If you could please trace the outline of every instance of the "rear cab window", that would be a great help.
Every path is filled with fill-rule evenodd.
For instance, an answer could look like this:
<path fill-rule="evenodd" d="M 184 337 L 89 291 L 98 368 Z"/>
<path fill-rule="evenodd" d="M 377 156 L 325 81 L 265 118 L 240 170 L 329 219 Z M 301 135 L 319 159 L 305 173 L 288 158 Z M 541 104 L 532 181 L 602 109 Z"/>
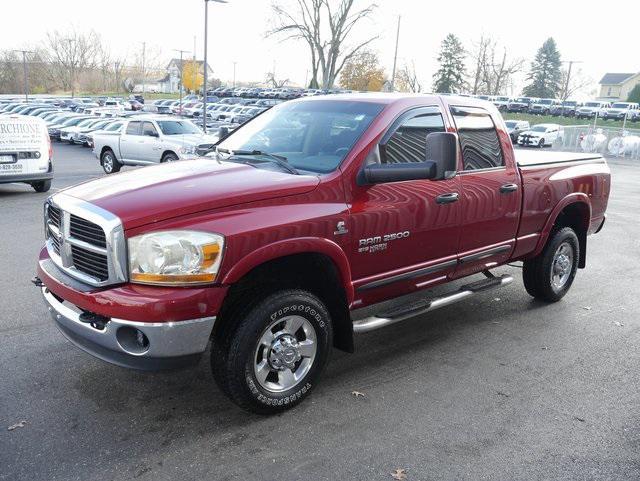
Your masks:
<path fill-rule="evenodd" d="M 489 113 L 482 108 L 472 107 L 456 107 L 451 107 L 451 111 L 457 130 L 462 153 L 464 170 L 480 170 L 501 168 L 505 165 L 501 145 L 495 124 Z"/>

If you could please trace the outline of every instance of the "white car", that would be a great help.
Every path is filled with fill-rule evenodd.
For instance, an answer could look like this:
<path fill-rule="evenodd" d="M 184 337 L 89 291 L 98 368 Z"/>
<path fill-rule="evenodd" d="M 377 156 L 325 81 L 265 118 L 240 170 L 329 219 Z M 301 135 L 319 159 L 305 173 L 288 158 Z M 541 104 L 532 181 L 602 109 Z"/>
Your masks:
<path fill-rule="evenodd" d="M 53 176 L 52 151 L 46 124 L 42 119 L 36 117 L 15 115 L 0 118 L 0 184 L 17 182 L 29 184 L 38 192 L 46 192 L 50 189 Z"/>
<path fill-rule="evenodd" d="M 557 140 L 563 138 L 563 128 L 558 124 L 538 124 L 531 127 L 530 129 L 523 132 L 518 136 L 518 144 L 522 146 L 529 146 L 542 147 L 551 145 Z"/>
<path fill-rule="evenodd" d="M 615 102 L 608 108 L 602 109 L 601 115 L 602 119 L 606 120 L 610 119 L 615 120 L 624 120 L 625 118 L 629 119 L 633 119 L 640 110 L 640 104 L 633 102 Z"/>
<path fill-rule="evenodd" d="M 576 118 L 593 118 L 597 115 L 600 116 L 602 111 L 610 107 L 612 105 L 608 102 L 600 101 L 587 101 L 580 107 L 576 111 Z"/>

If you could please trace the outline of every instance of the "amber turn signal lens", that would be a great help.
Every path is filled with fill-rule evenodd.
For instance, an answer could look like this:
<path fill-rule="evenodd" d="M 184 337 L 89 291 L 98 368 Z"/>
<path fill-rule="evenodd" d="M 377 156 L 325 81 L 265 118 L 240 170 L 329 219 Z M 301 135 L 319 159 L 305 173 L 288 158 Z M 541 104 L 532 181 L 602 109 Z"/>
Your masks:
<path fill-rule="evenodd" d="M 214 281 L 217 276 L 213 273 L 204 273 L 192 274 L 172 275 L 154 274 L 144 273 L 131 273 L 131 281 L 139 283 L 145 283 L 157 285 L 192 284 L 210 283 Z"/>

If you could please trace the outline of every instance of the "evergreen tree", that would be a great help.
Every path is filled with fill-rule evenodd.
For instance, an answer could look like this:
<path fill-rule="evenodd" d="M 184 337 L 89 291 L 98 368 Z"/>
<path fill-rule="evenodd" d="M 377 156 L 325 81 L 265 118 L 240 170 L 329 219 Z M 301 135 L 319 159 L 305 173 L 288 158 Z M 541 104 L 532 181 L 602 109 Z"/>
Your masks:
<path fill-rule="evenodd" d="M 530 82 L 523 90 L 523 94 L 530 97 L 551 98 L 555 98 L 559 96 L 562 91 L 562 82 L 561 59 L 557 46 L 553 38 L 548 38 L 543 44 L 538 51 L 535 58 L 531 64 L 531 68 L 527 78 Z"/>
<path fill-rule="evenodd" d="M 630 102 L 635 102 L 640 103 L 640 83 L 635 85 L 633 89 L 630 92 L 627 101 Z"/>
<path fill-rule="evenodd" d="M 441 50 L 437 58 L 440 67 L 434 76 L 434 81 L 433 88 L 436 93 L 458 93 L 464 90 L 466 84 L 465 80 L 465 66 L 464 64 L 466 53 L 458 37 L 451 33 L 446 36 L 441 45 Z"/>

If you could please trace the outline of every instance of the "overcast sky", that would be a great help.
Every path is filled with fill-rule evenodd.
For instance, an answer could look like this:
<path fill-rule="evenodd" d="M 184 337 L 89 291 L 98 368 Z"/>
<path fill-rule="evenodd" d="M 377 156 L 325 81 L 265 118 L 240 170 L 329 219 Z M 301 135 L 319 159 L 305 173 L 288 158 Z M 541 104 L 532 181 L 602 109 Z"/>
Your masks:
<path fill-rule="evenodd" d="M 354 42 L 376 33 L 380 37 L 373 46 L 389 73 L 392 67 L 397 17 L 402 16 L 398 64 L 414 61 L 425 90 L 430 90 L 440 42 L 447 33 L 452 32 L 459 36 L 467 48 L 484 32 L 508 47 L 511 55 L 531 59 L 542 42 L 550 36 L 554 36 L 564 60 L 578 60 L 584 62 L 576 67 L 593 80 L 592 91 L 604 72 L 640 72 L 640 57 L 637 52 L 640 29 L 627 27 L 637 24 L 640 5 L 639 0 L 620 0 L 611 4 L 611 10 L 602 2 L 595 8 L 583 1 L 563 0 L 537 0 L 533 2 L 513 2 L 465 0 L 434 2 L 423 0 L 377 0 L 378 8 L 372 19 L 363 22 L 353 38 Z M 202 57 L 203 44 L 204 0 L 105 0 L 101 1 L 69 0 L 54 2 L 47 0 L 2 2 L 2 27 L 0 31 L 0 48 L 18 48 L 31 46 L 43 38 L 46 31 L 56 29 L 63 31 L 72 27 L 81 30 L 95 29 L 117 55 L 132 55 L 146 42 L 150 51 L 161 49 L 163 60 L 174 56 L 172 49 L 193 50 L 195 34 L 198 58 Z M 237 81 L 262 81 L 276 62 L 276 78 L 289 78 L 293 83 L 302 84 L 307 76 L 308 57 L 305 45 L 265 38 L 264 34 L 273 23 L 269 0 L 229 0 L 228 4 L 210 3 L 209 56 L 216 77 L 229 81 L 233 76 L 233 61 L 237 62 Z M 356 0 L 356 4 L 365 5 L 367 0 Z M 517 83 L 518 90 L 522 85 L 521 78 Z"/>

